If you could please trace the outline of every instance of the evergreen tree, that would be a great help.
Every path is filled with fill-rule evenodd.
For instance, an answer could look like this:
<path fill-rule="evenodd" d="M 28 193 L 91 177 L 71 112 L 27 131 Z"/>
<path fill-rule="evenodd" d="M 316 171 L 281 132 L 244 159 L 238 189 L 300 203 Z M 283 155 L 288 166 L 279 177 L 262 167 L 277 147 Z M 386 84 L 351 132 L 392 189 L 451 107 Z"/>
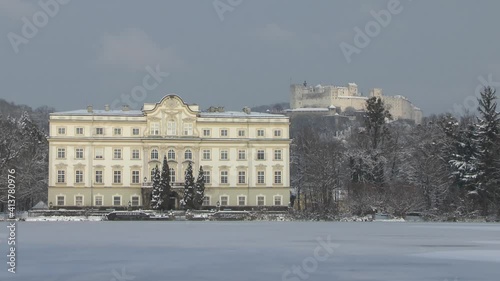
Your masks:
<path fill-rule="evenodd" d="M 162 192 L 160 184 L 160 173 L 157 165 L 154 169 L 153 181 L 152 185 L 151 204 L 151 208 L 154 209 L 159 209 L 162 203 L 162 199 L 160 195 L 161 195 Z"/>
<path fill-rule="evenodd" d="M 193 209 L 195 208 L 194 204 L 195 196 L 195 184 L 193 175 L 192 164 L 193 163 L 189 162 L 188 165 L 185 176 L 184 193 L 183 200 L 182 198 L 181 205 L 186 209 Z"/>
<path fill-rule="evenodd" d="M 170 205 L 170 195 L 171 191 L 170 180 L 170 172 L 167 159 L 165 154 L 163 161 L 161 175 L 160 184 L 160 188 L 162 191 L 160 195 L 161 201 L 162 202 L 160 208 L 163 210 L 167 210 L 172 206 L 168 206 Z"/>
<path fill-rule="evenodd" d="M 381 98 L 373 97 L 368 99 L 366 103 L 366 107 L 365 124 L 367 131 L 370 136 L 371 144 L 372 149 L 377 149 L 383 140 L 384 136 L 388 133 L 385 129 L 386 119 L 392 119 L 392 117 Z"/>
<path fill-rule="evenodd" d="M 194 202 L 197 209 L 201 209 L 202 205 L 203 205 L 205 186 L 205 181 L 204 172 L 202 166 L 200 166 L 198 177 L 195 186 L 195 198 Z"/>

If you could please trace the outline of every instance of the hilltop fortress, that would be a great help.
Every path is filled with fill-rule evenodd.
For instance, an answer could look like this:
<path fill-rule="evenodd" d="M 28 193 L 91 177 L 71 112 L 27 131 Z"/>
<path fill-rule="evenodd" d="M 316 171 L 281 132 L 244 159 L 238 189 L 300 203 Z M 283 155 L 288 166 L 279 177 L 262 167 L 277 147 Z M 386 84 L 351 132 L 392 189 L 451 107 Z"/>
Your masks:
<path fill-rule="evenodd" d="M 291 97 L 290 102 L 290 106 L 293 111 L 305 111 L 314 109 L 335 110 L 338 112 L 345 112 L 350 110 L 357 111 L 364 111 L 366 106 L 366 100 L 371 97 L 380 97 L 388 108 L 394 120 L 402 119 L 411 120 L 418 124 L 422 122 L 422 113 L 421 109 L 412 104 L 408 99 L 400 95 L 392 96 L 384 96 L 381 88 L 375 88 L 370 90 L 369 97 L 363 96 L 359 93 L 357 84 L 353 83 L 348 83 L 347 87 L 330 85 L 325 86 L 319 85 L 313 87 L 307 85 L 304 81 L 304 84 L 293 84 L 290 88 Z"/>

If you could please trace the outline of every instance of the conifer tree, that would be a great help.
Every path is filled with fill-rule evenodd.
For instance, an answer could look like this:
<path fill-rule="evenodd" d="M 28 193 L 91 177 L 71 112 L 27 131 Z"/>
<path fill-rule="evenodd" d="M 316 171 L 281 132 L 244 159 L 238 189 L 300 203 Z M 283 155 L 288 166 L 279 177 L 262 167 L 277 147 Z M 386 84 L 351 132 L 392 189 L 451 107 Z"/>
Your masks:
<path fill-rule="evenodd" d="M 194 204 L 195 196 L 195 184 L 193 175 L 192 164 L 193 163 L 189 162 L 188 165 L 185 176 L 184 190 L 184 194 L 183 199 L 180 204 L 186 209 L 191 209 L 195 208 Z"/>
<path fill-rule="evenodd" d="M 162 202 L 160 195 L 162 192 L 160 184 L 160 173 L 158 169 L 158 166 L 154 167 L 152 188 L 151 201 L 151 208 L 154 209 L 159 209 Z"/>
<path fill-rule="evenodd" d="M 200 210 L 203 204 L 205 187 L 205 181 L 204 172 L 202 166 L 200 166 L 198 177 L 195 186 L 195 207 Z"/>
<path fill-rule="evenodd" d="M 170 172 L 167 159 L 165 154 L 163 161 L 161 175 L 160 182 L 160 186 L 162 191 L 160 195 L 161 201 L 160 209 L 163 210 L 167 210 L 172 206 L 168 206 L 170 205 L 170 194 L 171 190 L 170 181 Z"/>

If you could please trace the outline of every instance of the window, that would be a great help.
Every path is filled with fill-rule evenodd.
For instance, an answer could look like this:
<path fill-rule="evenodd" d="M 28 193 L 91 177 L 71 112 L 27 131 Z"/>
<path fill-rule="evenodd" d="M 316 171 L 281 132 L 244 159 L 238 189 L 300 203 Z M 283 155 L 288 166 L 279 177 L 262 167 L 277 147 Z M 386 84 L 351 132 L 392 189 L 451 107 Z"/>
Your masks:
<path fill-rule="evenodd" d="M 245 130 L 238 130 L 238 136 L 241 137 L 245 137 L 246 133 L 245 135 Z"/>
<path fill-rule="evenodd" d="M 75 205 L 78 206 L 83 206 L 83 196 L 78 195 L 76 196 L 75 197 Z"/>
<path fill-rule="evenodd" d="M 160 127 L 158 122 L 152 122 L 150 125 L 150 135 L 159 135 L 160 133 Z"/>
<path fill-rule="evenodd" d="M 76 148 L 75 151 L 75 158 L 78 159 L 83 159 L 84 157 L 84 149 L 82 148 Z"/>
<path fill-rule="evenodd" d="M 238 183 L 241 184 L 245 184 L 246 182 L 246 172 L 244 171 L 239 171 L 238 174 Z"/>
<path fill-rule="evenodd" d="M 113 183 L 116 184 L 120 184 L 121 182 L 121 177 L 122 175 L 121 171 L 114 171 L 113 174 Z"/>
<path fill-rule="evenodd" d="M 83 183 L 83 171 L 81 170 L 76 170 L 75 173 L 75 183 Z"/>
<path fill-rule="evenodd" d="M 140 175 L 138 170 L 133 170 L 132 173 L 132 184 L 139 184 L 140 182 Z"/>
<path fill-rule="evenodd" d="M 120 128 L 114 128 L 114 135 L 121 135 L 122 133 L 122 129 Z"/>
<path fill-rule="evenodd" d="M 205 206 L 209 206 L 210 204 L 210 198 L 209 196 L 205 196 L 203 200 L 203 204 L 201 205 Z"/>
<path fill-rule="evenodd" d="M 203 171 L 203 173 L 204 179 L 206 184 L 210 184 L 211 182 L 211 171 L 205 171 L 207 170 Z"/>
<path fill-rule="evenodd" d="M 167 122 L 167 135 L 171 135 L 170 136 L 176 135 L 176 122 L 172 120 L 171 120 Z"/>
<path fill-rule="evenodd" d="M 140 202 L 139 196 L 132 196 L 131 199 L 131 205 L 134 206 L 139 206 L 139 202 Z"/>
<path fill-rule="evenodd" d="M 220 205 L 222 206 L 226 206 L 228 205 L 229 197 L 227 196 L 221 196 L 220 199 Z"/>
<path fill-rule="evenodd" d="M 64 159 L 66 157 L 65 152 L 66 151 L 65 148 L 58 148 L 57 151 L 57 158 L 60 159 Z"/>
<path fill-rule="evenodd" d="M 278 130 L 274 130 L 274 137 L 281 137 L 282 133 L 282 131 L 277 129 Z"/>
<path fill-rule="evenodd" d="M 211 151 L 208 149 L 204 149 L 203 152 L 203 160 L 210 160 L 211 158 Z"/>
<path fill-rule="evenodd" d="M 275 206 L 279 206 L 282 205 L 282 197 L 280 196 L 274 196 L 274 204 Z"/>
<path fill-rule="evenodd" d="M 188 150 L 185 150 L 184 157 L 185 160 L 192 160 L 192 151 L 190 149 L 186 149 Z"/>
<path fill-rule="evenodd" d="M 168 160 L 175 160 L 176 156 L 176 154 L 174 150 L 173 149 L 169 149 L 171 150 L 168 150 L 167 156 Z"/>
<path fill-rule="evenodd" d="M 63 196 L 57 196 L 57 205 L 60 206 L 64 206 L 65 204 L 65 197 Z"/>
<path fill-rule="evenodd" d="M 152 151 L 151 149 L 151 159 L 158 159 L 159 155 L 158 151 L 157 149 L 153 149 Z"/>
<path fill-rule="evenodd" d="M 122 150 L 117 148 L 118 149 L 114 149 L 113 152 L 113 159 L 121 159 L 122 157 Z"/>
<path fill-rule="evenodd" d="M 169 170 L 170 182 L 172 183 L 176 182 L 176 172 L 174 168 L 170 168 Z"/>
<path fill-rule="evenodd" d="M 263 196 L 258 196 L 257 199 L 257 205 L 260 206 L 264 206 L 265 204 L 265 197 Z"/>
<path fill-rule="evenodd" d="M 139 128 L 133 128 L 132 131 L 132 135 L 139 135 L 140 131 Z"/>
<path fill-rule="evenodd" d="M 239 150 L 238 153 L 238 160 L 246 160 L 246 150 Z"/>
<path fill-rule="evenodd" d="M 84 133 L 84 128 L 82 127 L 77 127 L 75 130 L 76 135 L 83 135 Z"/>
<path fill-rule="evenodd" d="M 274 183 L 277 184 L 281 184 L 282 182 L 282 172 L 280 171 L 275 171 L 274 174 Z"/>
<path fill-rule="evenodd" d="M 58 170 L 57 173 L 57 183 L 65 183 L 65 170 Z"/>
<path fill-rule="evenodd" d="M 257 136 L 260 137 L 264 137 L 264 132 L 266 132 L 262 129 L 258 129 L 260 130 L 257 130 Z"/>
<path fill-rule="evenodd" d="M 140 154 L 139 149 L 133 149 L 132 152 L 132 159 L 140 159 Z"/>
<path fill-rule="evenodd" d="M 220 174 L 220 183 L 223 184 L 228 184 L 228 171 L 221 171 Z"/>
<path fill-rule="evenodd" d="M 193 134 L 193 124 L 191 123 L 185 123 L 184 126 L 183 134 L 189 136 Z"/>
<path fill-rule="evenodd" d="M 95 159 L 104 159 L 104 149 L 102 148 L 95 148 Z"/>
<path fill-rule="evenodd" d="M 121 204 L 121 196 L 113 196 L 113 205 L 116 206 L 120 206 Z"/>
<path fill-rule="evenodd" d="M 95 206 L 102 206 L 103 204 L 103 196 L 97 195 L 99 196 L 95 196 Z"/>
<path fill-rule="evenodd" d="M 265 182 L 265 172 L 263 171 L 257 171 L 257 183 L 260 184 L 264 184 Z"/>
<path fill-rule="evenodd" d="M 257 160 L 265 160 L 265 151 L 263 150 L 258 150 L 257 153 Z"/>
<path fill-rule="evenodd" d="M 228 135 L 228 130 L 226 129 L 221 129 L 220 132 L 220 136 L 223 137 L 227 137 Z"/>
<path fill-rule="evenodd" d="M 209 129 L 203 129 L 203 136 L 205 136 L 206 137 L 211 135 L 211 130 Z"/>
<path fill-rule="evenodd" d="M 246 204 L 246 197 L 244 196 L 238 196 L 238 205 L 241 206 L 245 206 Z"/>
<path fill-rule="evenodd" d="M 66 128 L 64 127 L 58 127 L 57 130 L 58 130 L 58 134 L 61 135 L 65 135 L 66 133 Z"/>
<path fill-rule="evenodd" d="M 274 150 L 274 160 L 282 160 L 282 150 L 278 149 Z"/>
<path fill-rule="evenodd" d="M 220 160 L 228 160 L 228 150 L 221 150 L 220 153 Z"/>
<path fill-rule="evenodd" d="M 100 128 L 95 128 L 95 134 L 98 135 L 104 135 L 104 128 L 98 127 Z"/>
<path fill-rule="evenodd" d="M 98 184 L 102 184 L 103 182 L 103 171 L 99 170 L 97 171 L 95 171 L 95 183 Z"/>

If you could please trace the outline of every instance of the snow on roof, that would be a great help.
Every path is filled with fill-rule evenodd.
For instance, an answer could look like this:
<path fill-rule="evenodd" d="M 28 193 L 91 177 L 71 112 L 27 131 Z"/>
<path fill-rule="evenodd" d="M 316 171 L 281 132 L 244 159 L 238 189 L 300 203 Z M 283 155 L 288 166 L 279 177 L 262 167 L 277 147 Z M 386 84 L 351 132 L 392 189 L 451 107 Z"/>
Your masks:
<path fill-rule="evenodd" d="M 318 112 L 329 111 L 328 108 L 296 108 L 294 109 L 290 109 L 284 110 L 287 112 Z"/>
<path fill-rule="evenodd" d="M 199 113 L 200 117 L 211 118 L 223 117 L 230 118 L 228 117 L 238 118 L 279 118 L 286 117 L 285 115 L 279 114 L 264 113 L 258 112 L 252 112 L 248 114 L 244 112 L 236 111 L 227 111 L 225 112 L 203 112 Z"/>
<path fill-rule="evenodd" d="M 45 210 L 49 209 L 47 205 L 42 201 L 40 201 L 40 202 L 36 204 L 36 205 L 31 208 L 34 210 Z"/>
<path fill-rule="evenodd" d="M 71 111 L 57 112 L 51 113 L 51 115 L 80 115 L 89 116 L 93 115 L 114 116 L 142 116 L 144 115 L 142 111 L 140 110 L 130 110 L 126 111 L 120 110 L 93 110 L 92 112 L 88 112 L 85 108 L 81 110 L 75 110 Z"/>

